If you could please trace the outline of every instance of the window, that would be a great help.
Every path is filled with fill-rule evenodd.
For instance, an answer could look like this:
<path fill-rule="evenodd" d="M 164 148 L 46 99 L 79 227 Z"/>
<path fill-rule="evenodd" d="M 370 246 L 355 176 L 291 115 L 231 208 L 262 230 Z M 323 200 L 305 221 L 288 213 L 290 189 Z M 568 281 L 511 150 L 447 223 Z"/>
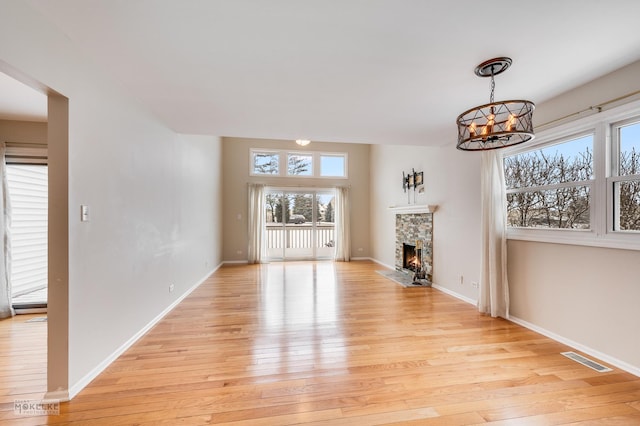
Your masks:
<path fill-rule="evenodd" d="M 255 176 L 303 177 L 341 179 L 345 179 L 349 176 L 347 172 L 348 166 L 348 158 L 346 153 L 330 152 L 301 152 L 277 150 L 271 150 L 251 149 L 250 154 L 250 175 Z"/>
<path fill-rule="evenodd" d="M 507 157 L 504 159 L 505 180 L 507 191 L 507 216 L 508 226 L 531 228 L 547 228 L 590 229 L 590 196 L 593 176 L 593 133 L 560 142 L 544 148 Z"/>
<path fill-rule="evenodd" d="M 533 144 L 525 144 L 506 149 L 504 155 L 505 182 L 507 190 L 507 214 L 508 238 L 513 239 L 631 249 L 640 250 L 640 102 L 635 102 L 615 108 L 538 133 Z"/>
<path fill-rule="evenodd" d="M 334 254 L 336 238 L 334 228 L 335 210 L 335 193 L 334 189 L 299 190 L 267 188 L 265 195 L 265 230 L 263 242 L 267 258 L 272 259 L 297 259 L 310 258 L 314 259 L 327 258 L 332 258 Z"/>
<path fill-rule="evenodd" d="M 48 166 L 44 164 L 27 164 L 13 163 L 6 166 L 8 196 L 11 204 L 10 219 L 10 231 L 11 255 L 10 280 L 13 306 L 17 309 L 39 308 L 47 306 L 48 276 L 48 242 L 47 238 L 48 226 Z"/>
<path fill-rule="evenodd" d="M 346 155 L 320 154 L 320 176 L 325 177 L 346 177 Z"/>
<path fill-rule="evenodd" d="M 613 193 L 613 214 L 615 231 L 640 231 L 640 121 L 617 123 L 612 126 L 612 147 L 614 163 L 612 167 L 612 175 L 609 179 Z"/>
<path fill-rule="evenodd" d="M 306 154 L 291 154 L 291 152 L 288 156 L 288 163 L 287 176 L 313 176 L 313 159 L 312 155 Z"/>
<path fill-rule="evenodd" d="M 266 152 L 252 151 L 251 159 L 252 161 L 252 174 L 259 175 L 276 175 L 280 174 L 279 163 L 279 152 Z"/>

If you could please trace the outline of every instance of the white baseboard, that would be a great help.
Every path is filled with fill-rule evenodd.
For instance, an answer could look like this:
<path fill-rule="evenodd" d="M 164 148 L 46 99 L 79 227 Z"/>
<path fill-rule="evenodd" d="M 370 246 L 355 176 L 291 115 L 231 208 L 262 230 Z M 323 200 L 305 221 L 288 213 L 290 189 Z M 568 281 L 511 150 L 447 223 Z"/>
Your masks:
<path fill-rule="evenodd" d="M 227 264 L 248 264 L 248 260 L 236 260 L 234 261 L 224 261 L 223 260 L 222 265 Z"/>
<path fill-rule="evenodd" d="M 514 323 L 543 335 L 551 339 L 571 347 L 586 354 L 596 358 L 627 372 L 640 377 L 640 367 L 635 366 L 625 362 L 606 354 L 564 337 L 514 316 L 510 316 L 508 320 Z M 462 295 L 439 285 L 433 283 L 432 287 L 477 307 L 477 301 Z"/>
<path fill-rule="evenodd" d="M 369 257 L 351 257 L 350 259 L 353 261 L 371 261 L 374 260 Z"/>
<path fill-rule="evenodd" d="M 509 321 L 536 332 L 556 341 L 571 347 L 575 349 L 605 362 L 620 369 L 640 377 L 640 367 L 634 366 L 611 356 L 564 337 L 538 326 L 516 317 L 510 315 Z"/>
<path fill-rule="evenodd" d="M 456 298 L 472 305 L 477 306 L 477 300 L 472 299 L 463 295 L 453 291 L 445 287 L 432 283 L 432 287 L 440 291 Z"/>
<path fill-rule="evenodd" d="M 208 273 L 200 280 L 154 318 L 145 326 L 100 363 L 87 374 L 70 387 L 68 391 L 57 391 L 45 394 L 47 396 L 65 393 L 67 399 L 59 399 L 63 401 L 67 401 L 73 398 L 114 361 L 128 349 L 154 326 L 183 300 L 223 265 L 221 263 Z"/>

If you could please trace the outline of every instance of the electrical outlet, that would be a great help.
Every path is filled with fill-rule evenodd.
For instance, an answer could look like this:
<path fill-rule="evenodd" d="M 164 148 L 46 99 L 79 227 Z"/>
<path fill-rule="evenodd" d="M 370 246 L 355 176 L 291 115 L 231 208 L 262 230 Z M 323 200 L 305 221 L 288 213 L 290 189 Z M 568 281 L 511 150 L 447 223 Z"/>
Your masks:
<path fill-rule="evenodd" d="M 242 250 L 238 250 L 235 252 L 239 255 L 243 254 L 242 253 Z"/>
<path fill-rule="evenodd" d="M 474 281 L 473 282 L 472 280 L 471 285 L 473 288 L 478 288 L 478 282 Z"/>
<path fill-rule="evenodd" d="M 362 252 L 363 251 L 363 247 L 362 249 L 361 247 L 357 249 L 358 252 Z"/>
<path fill-rule="evenodd" d="M 170 293 L 173 292 L 175 287 L 174 284 L 170 284 L 169 287 L 169 291 Z"/>

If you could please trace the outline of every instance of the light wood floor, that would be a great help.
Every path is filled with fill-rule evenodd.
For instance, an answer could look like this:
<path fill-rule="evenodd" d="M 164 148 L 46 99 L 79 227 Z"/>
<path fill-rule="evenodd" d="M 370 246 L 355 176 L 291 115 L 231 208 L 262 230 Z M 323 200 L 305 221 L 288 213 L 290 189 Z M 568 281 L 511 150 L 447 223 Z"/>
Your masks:
<path fill-rule="evenodd" d="M 46 343 L 47 337 L 47 322 L 31 320 L 46 318 L 46 314 L 17 315 L 10 319 L 0 320 L 0 424 L 19 424 L 19 422 L 7 420 L 13 418 L 14 400 L 40 400 L 46 391 L 47 351 Z M 38 418 L 35 422 L 31 419 L 31 425 L 46 422 L 46 418 Z"/>
<path fill-rule="evenodd" d="M 374 272 L 381 267 L 369 262 L 333 263 L 301 262 L 222 267 L 69 403 L 62 404 L 59 417 L 14 417 L 10 400 L 44 386 L 36 355 L 30 354 L 28 370 L 21 371 L 21 361 L 11 360 L 21 352 L 4 348 L 12 345 L 12 333 L 23 334 L 23 321 L 0 322 L 1 423 L 21 424 L 142 425 L 178 425 L 220 423 L 255 425 L 315 424 L 320 425 L 371 425 L 378 424 L 445 425 L 487 424 L 498 425 L 543 425 L 556 424 L 640 425 L 640 378 L 616 369 L 608 373 L 598 373 L 560 355 L 567 347 L 507 321 L 479 315 L 474 307 L 431 288 L 403 288 Z M 43 329 L 42 325 L 29 324 L 32 330 Z"/>

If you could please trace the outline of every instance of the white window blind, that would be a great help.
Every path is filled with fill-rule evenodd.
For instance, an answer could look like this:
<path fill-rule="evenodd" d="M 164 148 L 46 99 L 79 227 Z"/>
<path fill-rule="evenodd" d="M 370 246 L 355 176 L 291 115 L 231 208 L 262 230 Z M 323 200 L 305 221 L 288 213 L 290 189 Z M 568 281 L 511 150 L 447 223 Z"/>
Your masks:
<path fill-rule="evenodd" d="M 12 294 L 13 298 L 47 288 L 47 255 L 48 167 L 44 165 L 34 165 L 8 164 L 7 169 L 7 175 L 8 189 L 11 206 L 11 274 Z"/>

